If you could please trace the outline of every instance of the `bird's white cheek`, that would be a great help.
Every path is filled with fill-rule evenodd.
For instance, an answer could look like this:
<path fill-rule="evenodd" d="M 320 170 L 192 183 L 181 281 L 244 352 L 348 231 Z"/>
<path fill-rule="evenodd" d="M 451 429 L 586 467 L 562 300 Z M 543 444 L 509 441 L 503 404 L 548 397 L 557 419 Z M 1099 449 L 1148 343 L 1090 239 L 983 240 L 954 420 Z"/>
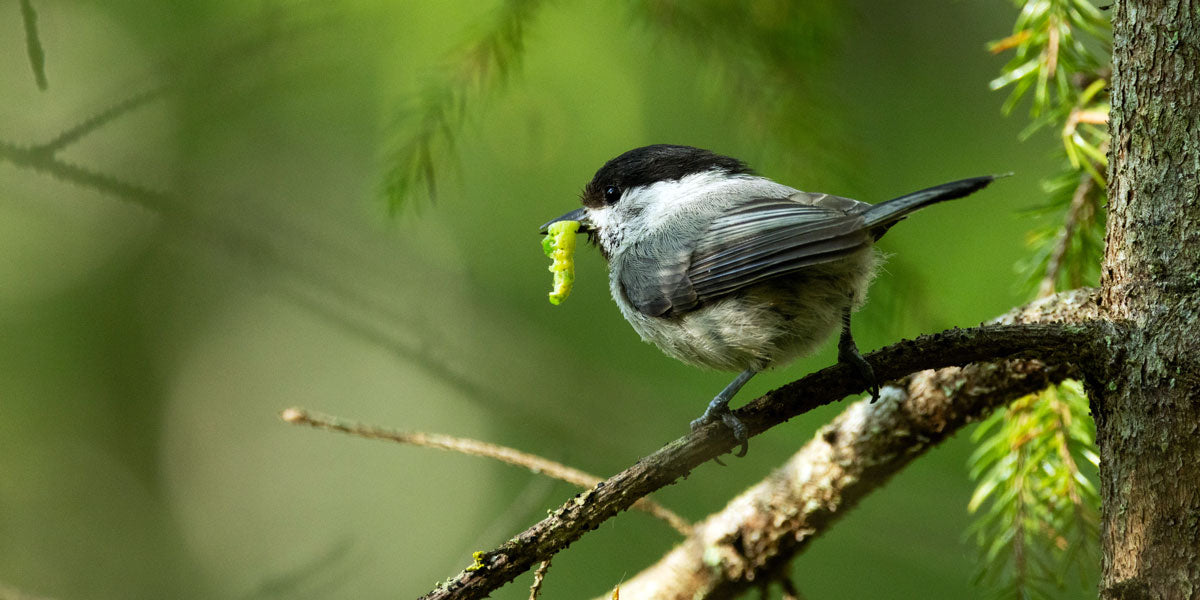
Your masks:
<path fill-rule="evenodd" d="M 599 242 L 604 249 L 611 254 L 619 250 L 624 237 L 622 228 L 614 226 L 612 219 L 613 215 L 610 209 L 606 207 L 598 209 L 589 209 L 587 214 L 593 228 L 598 232 Z"/>
<path fill-rule="evenodd" d="M 608 207 L 596 209 L 588 208 L 586 211 L 587 218 L 591 223 L 593 227 L 599 230 L 605 229 L 609 226 L 610 215 Z"/>

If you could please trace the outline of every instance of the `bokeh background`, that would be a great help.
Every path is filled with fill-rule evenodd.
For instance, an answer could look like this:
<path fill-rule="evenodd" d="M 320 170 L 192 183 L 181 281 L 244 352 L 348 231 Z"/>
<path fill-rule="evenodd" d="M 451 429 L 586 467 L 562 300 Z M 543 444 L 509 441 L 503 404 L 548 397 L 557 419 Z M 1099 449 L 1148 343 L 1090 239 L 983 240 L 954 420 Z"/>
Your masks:
<path fill-rule="evenodd" d="M 979 323 L 1025 300 L 1013 270 L 1034 222 L 1021 211 L 1040 203 L 1039 180 L 1052 172 L 1052 138 L 1017 139 L 1025 120 L 1000 116 L 1001 94 L 987 90 L 1004 59 L 986 53 L 984 43 L 1008 34 L 1016 9 L 1002 1 L 622 2 L 297 1 L 33 2 L 49 86 L 38 89 L 17 1 L 0 6 L 0 408 L 0 595 L 55 598 L 386 598 L 418 596 L 535 521 L 576 489 L 482 459 L 358 439 L 286 425 L 276 415 L 293 404 L 379 425 L 465 436 L 518 447 L 606 477 L 679 436 L 730 375 L 694 371 L 641 342 L 614 309 L 599 254 L 583 250 L 575 294 L 559 308 L 545 302 L 550 280 L 535 227 L 577 205 L 577 192 L 604 161 L 634 146 L 664 142 L 703 146 L 744 159 L 764 174 L 797 187 L 875 201 L 955 178 L 1012 171 L 1018 174 L 969 199 L 933 208 L 893 229 L 880 245 L 891 256 L 854 328 L 863 351 L 924 332 Z M 858 507 L 794 563 L 795 581 L 808 598 L 962 598 L 983 595 L 970 584 L 976 557 L 966 538 L 970 439 L 962 434 L 921 459 Z M 601 596 L 672 547 L 676 532 L 640 513 L 627 512 L 556 556 L 545 586 L 546 598 Z M 700 519 L 779 464 L 843 407 L 835 404 L 753 439 L 748 458 L 705 467 L 654 497 L 690 519 Z M 435 156 L 436 201 L 419 181 L 404 198 L 388 198 L 385 181 L 440 94 L 466 81 L 463 107 Z M 477 77 L 462 50 L 488 35 L 518 3 L 524 13 L 506 72 Z M 755 379 L 740 396 L 743 401 L 834 361 L 832 343 L 818 355 Z M 135 105 L 51 154 L 28 152 L 124 101 Z M 528 574 L 493 597 L 525 598 Z"/>

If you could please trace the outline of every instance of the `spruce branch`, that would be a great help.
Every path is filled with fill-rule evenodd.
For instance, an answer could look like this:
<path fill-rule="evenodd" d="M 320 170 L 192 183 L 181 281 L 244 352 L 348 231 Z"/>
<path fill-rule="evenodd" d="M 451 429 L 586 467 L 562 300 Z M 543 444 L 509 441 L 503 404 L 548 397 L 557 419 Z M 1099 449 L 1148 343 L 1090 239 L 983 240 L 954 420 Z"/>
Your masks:
<path fill-rule="evenodd" d="M 391 127 L 398 131 L 386 159 L 387 170 L 384 176 L 383 193 L 393 214 L 413 198 L 419 189 L 424 189 L 430 200 L 437 200 L 438 168 L 452 156 L 457 137 L 468 120 L 468 108 L 503 85 L 519 64 L 523 52 L 526 28 L 543 4 L 543 0 L 504 0 L 489 25 L 478 38 L 461 49 L 447 60 L 446 77 L 429 83 L 417 94 L 414 102 L 398 112 Z M 405 126 L 415 120 L 415 129 Z"/>
<path fill-rule="evenodd" d="M 995 53 L 1012 50 L 1013 58 L 1003 67 L 1001 75 L 988 84 L 994 91 L 1011 86 L 1012 90 L 1003 107 L 1004 113 L 1011 113 L 1028 92 L 1034 91 L 1030 113 L 1035 119 L 1058 111 L 1058 107 L 1072 105 L 1080 92 L 1073 84 L 1072 77 L 1078 72 L 1097 72 L 1108 63 L 1108 52 L 1098 53 L 1091 44 L 1098 42 L 1106 49 L 1111 35 L 1108 20 L 1089 0 L 1014 0 L 1014 4 L 1020 9 L 1011 35 L 989 45 L 989 50 Z"/>
<path fill-rule="evenodd" d="M 991 52 L 1014 51 L 1014 57 L 991 84 L 994 89 L 1013 87 L 1002 111 L 1009 114 L 1032 88 L 1031 123 L 1020 136 L 1026 138 L 1044 127 L 1058 128 L 1064 165 L 1060 173 L 1042 184 L 1050 200 L 1035 213 L 1060 213 L 1059 226 L 1038 228 L 1030 233 L 1031 256 L 1017 267 L 1026 276 L 1026 281 L 1041 297 L 1059 290 L 1060 280 L 1065 280 L 1068 288 L 1096 284 L 1103 223 L 1102 210 L 1107 147 L 1108 81 L 1110 75 L 1111 35 L 1106 17 L 1087 0 L 1015 0 L 1020 9 L 1012 35 L 989 45 Z M 1084 176 L 1092 178 L 1092 185 L 1079 181 Z"/>
<path fill-rule="evenodd" d="M 465 571 L 422 597 L 428 600 L 481 598 L 554 554 L 649 493 L 675 482 L 698 466 L 733 449 L 738 443 L 727 429 L 711 424 L 671 443 L 618 474 L 571 499 L 546 518 L 494 550 L 481 555 L 482 568 Z M 880 380 L 896 379 L 917 371 L 1002 359 L 1037 359 L 1050 366 L 1090 365 L 1101 325 L 1091 321 L 1070 324 L 1025 322 L 1029 315 L 1068 314 L 1079 322 L 1089 310 L 1086 298 L 1067 297 L 1048 310 L 1030 306 L 1027 311 L 1014 311 L 1011 325 L 986 325 L 969 329 L 954 329 L 895 344 L 867 355 Z M 766 394 L 734 412 L 752 435 L 825 404 L 862 391 L 861 382 L 848 366 L 836 365 L 807 376 Z M 991 381 L 989 388 L 1002 389 L 1004 381 Z"/>
<path fill-rule="evenodd" d="M 1077 381 L 1064 381 L 1016 401 L 984 422 L 972 436 L 980 446 L 970 460 L 972 476 L 979 483 L 968 510 L 979 515 L 970 530 L 979 543 L 982 559 L 976 580 L 990 584 L 995 597 L 1053 598 L 1060 595 L 1070 571 L 1078 571 L 1083 582 L 1094 563 L 1098 539 L 1098 496 L 1096 486 L 1079 466 L 1080 461 L 1089 463 L 1093 472 L 1098 465 L 1087 399 Z"/>
<path fill-rule="evenodd" d="M 1077 382 L 1064 382 L 1017 401 L 982 424 L 973 436 L 978 448 L 970 459 L 971 475 L 978 485 L 967 509 L 977 515 L 968 531 L 977 541 L 981 558 L 976 581 L 987 584 L 994 597 L 1055 598 L 1069 570 L 1085 573 L 1090 558 L 1097 553 L 1099 499 L 1090 476 L 1079 469 L 1076 457 L 1096 456 L 1095 436 L 1088 410 L 1088 400 Z M 1111 32 L 1107 18 L 1087 0 L 1015 0 L 1020 9 L 1012 35 L 991 45 L 993 51 L 1014 50 L 1014 57 L 991 86 L 1013 88 L 1002 110 L 1008 114 L 1030 89 L 1034 90 L 1029 123 L 1021 137 L 1047 127 L 1057 127 L 1063 159 L 1059 174 L 1042 183 L 1049 201 L 1036 212 L 1055 214 L 1054 223 L 1029 232 L 1030 256 L 1017 266 L 1038 297 L 1048 297 L 1059 289 L 1098 284 L 1102 248 L 1107 161 Z"/>

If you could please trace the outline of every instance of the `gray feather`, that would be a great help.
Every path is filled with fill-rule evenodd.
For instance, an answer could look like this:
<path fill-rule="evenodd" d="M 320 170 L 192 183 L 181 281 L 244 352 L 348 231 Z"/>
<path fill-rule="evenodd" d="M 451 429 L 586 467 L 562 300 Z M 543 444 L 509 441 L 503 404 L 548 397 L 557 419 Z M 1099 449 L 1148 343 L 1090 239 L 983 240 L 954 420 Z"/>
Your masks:
<path fill-rule="evenodd" d="M 699 209 L 676 218 L 669 234 L 645 232 L 624 251 L 618 276 L 620 291 L 639 313 L 652 317 L 677 315 L 774 278 L 785 276 L 807 268 L 848 258 L 868 247 L 893 224 L 910 213 L 932 203 L 963 197 L 988 185 L 995 177 L 985 176 L 943 184 L 873 205 L 842 197 L 800 192 L 778 185 L 788 196 L 763 196 L 744 199 L 716 196 L 711 202 L 692 204 Z"/>
<path fill-rule="evenodd" d="M 682 312 L 763 281 L 815 265 L 834 261 L 859 251 L 872 242 L 861 213 L 871 205 L 840 197 L 799 192 L 784 198 L 751 198 L 725 210 L 712 220 L 707 228 L 689 237 L 691 243 L 679 243 L 690 236 L 679 236 L 666 255 L 640 251 L 636 243 L 624 257 L 621 286 L 629 302 L 643 315 L 658 316 Z"/>
<path fill-rule="evenodd" d="M 871 206 L 863 215 L 868 227 L 875 229 L 881 228 L 874 237 L 878 238 L 889 227 L 909 214 L 926 206 L 943 201 L 965 197 L 985 187 L 994 180 L 997 176 L 982 176 L 950 182 L 901 196 L 897 198 Z"/>

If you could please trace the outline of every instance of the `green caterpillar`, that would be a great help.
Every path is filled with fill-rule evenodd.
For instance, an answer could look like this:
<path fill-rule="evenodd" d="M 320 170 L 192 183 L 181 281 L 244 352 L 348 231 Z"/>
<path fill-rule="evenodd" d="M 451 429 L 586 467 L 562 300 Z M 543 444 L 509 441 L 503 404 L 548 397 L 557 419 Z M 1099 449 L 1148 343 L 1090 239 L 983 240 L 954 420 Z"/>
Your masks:
<path fill-rule="evenodd" d="M 543 252 L 554 261 L 549 269 L 554 275 L 553 282 L 554 286 L 549 295 L 550 304 L 558 305 L 569 295 L 574 281 L 574 264 L 573 259 L 576 246 L 576 233 L 580 226 L 580 221 L 554 221 L 547 229 L 548 234 L 542 239 Z"/>

